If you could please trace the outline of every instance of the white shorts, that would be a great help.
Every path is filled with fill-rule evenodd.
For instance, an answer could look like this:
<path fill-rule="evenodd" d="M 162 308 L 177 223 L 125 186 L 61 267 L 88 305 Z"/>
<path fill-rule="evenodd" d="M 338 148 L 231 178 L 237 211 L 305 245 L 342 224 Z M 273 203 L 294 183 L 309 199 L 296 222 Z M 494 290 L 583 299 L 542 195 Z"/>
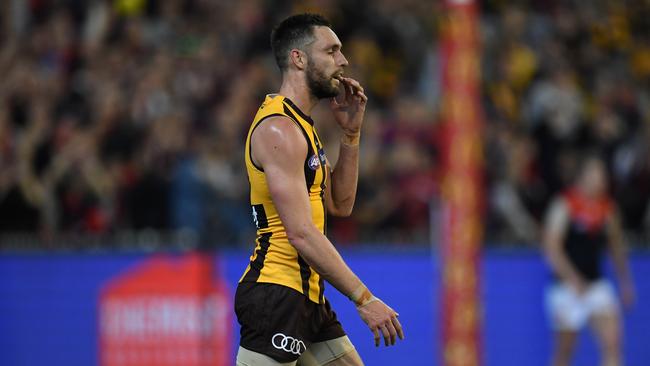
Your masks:
<path fill-rule="evenodd" d="M 613 314 L 617 314 L 619 309 L 614 290 L 609 281 L 602 279 L 590 284 L 585 294 L 579 295 L 570 285 L 559 282 L 549 286 L 546 292 L 546 306 L 554 330 L 577 331 L 584 327 L 591 318 L 596 315 Z"/>

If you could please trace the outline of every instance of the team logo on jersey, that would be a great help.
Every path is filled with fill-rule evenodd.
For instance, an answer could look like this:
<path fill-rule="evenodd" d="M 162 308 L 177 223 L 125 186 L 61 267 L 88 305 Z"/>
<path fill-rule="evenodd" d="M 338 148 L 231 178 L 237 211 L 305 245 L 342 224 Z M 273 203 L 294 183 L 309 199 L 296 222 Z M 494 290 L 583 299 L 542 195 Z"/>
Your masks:
<path fill-rule="evenodd" d="M 312 155 L 308 162 L 310 169 L 315 170 L 319 169 L 321 163 L 320 162 L 319 156 L 317 154 L 313 154 L 315 155 Z"/>

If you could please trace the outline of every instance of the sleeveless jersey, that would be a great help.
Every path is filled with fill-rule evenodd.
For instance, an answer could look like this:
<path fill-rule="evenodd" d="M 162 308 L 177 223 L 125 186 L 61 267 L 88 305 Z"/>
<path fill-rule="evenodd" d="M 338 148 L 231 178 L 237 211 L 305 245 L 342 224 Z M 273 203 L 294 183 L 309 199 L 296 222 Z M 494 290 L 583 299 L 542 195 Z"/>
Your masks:
<path fill-rule="evenodd" d="M 324 198 L 327 177 L 326 166 L 326 157 L 312 119 L 306 115 L 287 98 L 279 95 L 268 95 L 259 109 L 249 130 L 246 142 L 245 160 L 250 186 L 250 197 L 253 219 L 257 227 L 256 244 L 248 266 L 239 282 L 273 283 L 291 288 L 303 294 L 316 303 L 324 303 L 324 286 L 322 278 L 305 261 L 288 240 L 286 231 L 270 195 L 263 169 L 255 165 L 251 158 L 251 137 L 254 130 L 268 117 L 287 116 L 286 123 L 294 123 L 302 132 L 308 147 L 304 162 L 305 190 L 295 194 L 308 194 L 314 223 L 321 232 L 325 233 L 326 217 Z"/>
<path fill-rule="evenodd" d="M 594 281 L 602 277 L 600 262 L 602 253 L 607 241 L 606 223 L 613 210 L 613 205 L 610 199 L 606 197 L 598 198 L 590 198 L 586 197 L 576 190 L 568 190 L 563 196 L 569 210 L 569 226 L 564 244 L 564 248 L 569 260 L 583 277 L 590 281 Z"/>

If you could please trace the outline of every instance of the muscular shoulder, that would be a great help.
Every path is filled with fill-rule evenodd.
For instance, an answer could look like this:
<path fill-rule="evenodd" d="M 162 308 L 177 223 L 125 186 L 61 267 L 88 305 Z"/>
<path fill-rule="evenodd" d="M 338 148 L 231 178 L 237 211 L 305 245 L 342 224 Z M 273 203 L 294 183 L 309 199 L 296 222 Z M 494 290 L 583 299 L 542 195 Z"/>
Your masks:
<path fill-rule="evenodd" d="M 291 164 L 298 163 L 302 163 L 307 151 L 307 145 L 304 137 L 298 126 L 289 118 L 282 116 L 275 116 L 267 119 L 260 123 L 251 136 L 252 154 L 254 161 L 263 167 L 265 164 L 274 163 L 286 163 Z"/>

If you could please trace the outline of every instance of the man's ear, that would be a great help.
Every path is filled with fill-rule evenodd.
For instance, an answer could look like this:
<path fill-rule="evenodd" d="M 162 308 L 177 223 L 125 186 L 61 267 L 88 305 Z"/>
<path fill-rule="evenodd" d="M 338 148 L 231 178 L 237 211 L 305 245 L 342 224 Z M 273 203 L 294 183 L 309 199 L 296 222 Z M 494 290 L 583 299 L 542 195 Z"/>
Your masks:
<path fill-rule="evenodd" d="M 293 64 L 300 70 L 304 70 L 306 68 L 307 64 L 307 57 L 306 53 L 298 49 L 292 49 L 290 52 L 290 59 Z"/>

